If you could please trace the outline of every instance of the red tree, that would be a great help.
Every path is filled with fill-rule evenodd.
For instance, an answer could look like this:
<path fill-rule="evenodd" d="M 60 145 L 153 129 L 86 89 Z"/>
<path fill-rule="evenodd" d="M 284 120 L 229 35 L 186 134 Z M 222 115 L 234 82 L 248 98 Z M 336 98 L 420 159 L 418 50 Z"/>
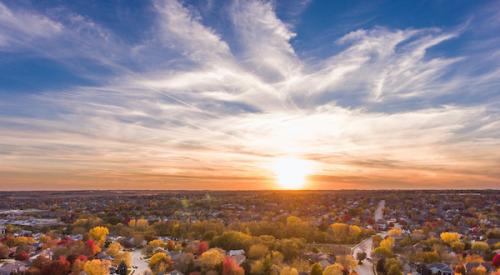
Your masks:
<path fill-rule="evenodd" d="M 52 261 L 50 265 L 42 270 L 42 275 L 67 275 L 71 270 L 71 265 L 69 261 L 64 256 L 60 256 L 58 260 Z"/>
<path fill-rule="evenodd" d="M 495 256 L 493 258 L 492 262 L 493 266 L 497 267 L 495 268 L 500 268 L 500 254 L 495 254 Z"/>
<path fill-rule="evenodd" d="M 23 252 L 18 253 L 15 257 L 16 260 L 21 261 L 25 261 L 29 259 L 29 256 L 27 252 L 25 251 L 21 251 Z"/>
<path fill-rule="evenodd" d="M 242 268 L 236 263 L 232 257 L 228 256 L 226 256 L 223 262 L 223 269 L 222 274 L 225 275 L 235 275 L 244 274 L 244 272 Z"/>
<path fill-rule="evenodd" d="M 201 241 L 198 246 L 198 255 L 202 255 L 201 254 L 208 250 L 209 246 L 207 242 L 205 241 Z"/>

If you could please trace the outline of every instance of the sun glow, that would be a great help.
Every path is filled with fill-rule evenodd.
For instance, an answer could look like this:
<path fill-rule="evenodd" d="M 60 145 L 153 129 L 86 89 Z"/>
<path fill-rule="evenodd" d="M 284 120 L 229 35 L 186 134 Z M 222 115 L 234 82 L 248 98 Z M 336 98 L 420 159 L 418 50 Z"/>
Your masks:
<path fill-rule="evenodd" d="M 273 172 L 280 187 L 284 189 L 301 189 L 306 185 L 307 176 L 311 174 L 313 169 L 312 168 L 313 166 L 311 161 L 290 157 L 286 157 L 284 158 L 280 158 L 275 161 L 272 168 Z"/>

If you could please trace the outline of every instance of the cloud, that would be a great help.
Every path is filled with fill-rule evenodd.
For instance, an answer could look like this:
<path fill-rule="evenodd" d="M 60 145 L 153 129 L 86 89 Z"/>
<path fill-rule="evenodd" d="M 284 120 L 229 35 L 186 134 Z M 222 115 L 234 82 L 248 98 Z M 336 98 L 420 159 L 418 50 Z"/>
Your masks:
<path fill-rule="evenodd" d="M 9 50 L 13 46 L 26 44 L 38 39 L 46 39 L 60 34 L 63 30 L 63 26 L 57 22 L 52 20 L 49 18 L 35 12 L 16 12 L 12 10 L 4 4 L 0 2 L 0 47 L 5 50 Z"/>
<path fill-rule="evenodd" d="M 59 188 L 72 178 L 70 185 L 83 188 L 110 187 L 195 189 L 216 188 L 222 189 L 273 188 L 273 180 L 267 164 L 277 157 L 293 155 L 315 161 L 318 173 L 311 178 L 311 188 L 441 187 L 454 181 L 457 187 L 472 187 L 471 182 L 490 187 L 498 183 L 498 175 L 491 171 L 500 164 L 499 129 L 498 95 L 490 90 L 499 87 L 498 56 L 478 60 L 476 53 L 466 52 L 459 56 L 430 55 L 431 48 L 461 36 L 462 32 L 435 28 L 401 29 L 378 27 L 353 31 L 334 41 L 341 50 L 322 60 L 300 59 L 292 46 L 293 28 L 279 19 L 271 3 L 260 1 L 236 1 L 228 7 L 228 21 L 237 39 L 230 39 L 207 25 L 195 8 L 174 0 L 154 1 L 155 24 L 150 28 L 154 36 L 137 45 L 124 44 L 115 34 L 89 19 L 75 14 L 55 24 L 76 41 L 88 41 L 80 44 L 54 35 L 46 45 L 64 42 L 52 51 L 51 58 L 65 60 L 69 67 L 79 58 L 91 59 L 112 71 L 112 77 L 95 75 L 106 80 L 94 87 L 74 87 L 66 90 L 22 97 L 20 101 L 0 102 L 1 109 L 17 112 L 0 112 L 0 163 L 0 178 L 24 187 L 53 181 L 53 188 Z M 478 99 L 461 102 L 449 95 L 467 95 Z"/>

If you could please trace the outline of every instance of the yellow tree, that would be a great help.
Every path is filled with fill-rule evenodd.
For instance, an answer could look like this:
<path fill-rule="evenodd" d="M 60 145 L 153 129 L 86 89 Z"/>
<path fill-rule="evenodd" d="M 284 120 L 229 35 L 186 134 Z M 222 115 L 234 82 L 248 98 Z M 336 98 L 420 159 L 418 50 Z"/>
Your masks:
<path fill-rule="evenodd" d="M 248 256 L 251 259 L 258 259 L 262 258 L 267 254 L 269 250 L 267 246 L 263 244 L 255 244 L 249 247 Z"/>
<path fill-rule="evenodd" d="M 225 254 L 219 249 L 218 249 L 213 248 L 206 251 L 200 256 L 199 261 L 203 269 L 207 270 L 211 270 L 222 263 L 225 257 Z"/>
<path fill-rule="evenodd" d="M 156 239 L 151 241 L 148 243 L 148 247 L 149 246 L 153 248 L 164 247 L 165 245 L 165 244 L 162 240 Z"/>
<path fill-rule="evenodd" d="M 123 248 L 121 244 L 117 242 L 112 242 L 114 243 L 111 243 L 106 251 L 107 254 L 111 256 L 115 257 L 121 252 Z"/>
<path fill-rule="evenodd" d="M 450 245 L 454 242 L 458 241 L 460 238 L 460 234 L 455 232 L 442 232 L 440 235 L 441 240 L 447 244 Z"/>
<path fill-rule="evenodd" d="M 344 267 L 344 269 L 349 270 L 354 270 L 357 264 L 356 260 L 350 255 L 340 255 L 336 257 L 336 261 Z"/>
<path fill-rule="evenodd" d="M 109 232 L 108 228 L 103 226 L 96 226 L 89 231 L 89 238 L 97 242 L 97 244 L 101 247 L 102 247 L 104 243 Z"/>
<path fill-rule="evenodd" d="M 287 267 L 282 268 L 280 272 L 280 275 L 298 275 L 298 271 L 294 268 L 286 266 Z"/>
<path fill-rule="evenodd" d="M 150 258 L 149 266 L 153 272 L 157 273 L 156 274 L 160 273 L 164 273 L 172 270 L 173 268 L 173 264 L 172 260 L 169 255 L 163 252 L 159 252 L 155 254 Z"/>
<path fill-rule="evenodd" d="M 392 237 L 388 237 L 381 241 L 379 246 L 392 252 L 392 249 L 394 245 L 394 239 Z"/>
<path fill-rule="evenodd" d="M 335 263 L 335 264 L 327 266 L 323 272 L 323 275 L 343 275 L 343 268 L 341 264 Z"/>
<path fill-rule="evenodd" d="M 127 267 L 130 267 L 132 264 L 132 254 L 129 252 L 123 252 L 119 254 L 114 258 L 114 261 L 113 261 L 115 265 L 119 265 L 122 262 L 124 262 Z"/>
<path fill-rule="evenodd" d="M 402 232 L 401 228 L 397 227 L 395 227 L 391 228 L 388 232 L 388 235 L 392 237 L 397 237 L 401 236 Z"/>
<path fill-rule="evenodd" d="M 83 268 L 85 272 L 89 275 L 108 275 L 109 273 L 110 264 L 109 261 L 102 261 L 97 259 L 93 259 L 95 260 L 88 261 L 85 263 Z"/>
<path fill-rule="evenodd" d="M 473 241 L 471 245 L 471 249 L 474 250 L 479 251 L 484 253 L 485 252 L 489 250 L 489 246 L 487 242 L 481 241 Z"/>

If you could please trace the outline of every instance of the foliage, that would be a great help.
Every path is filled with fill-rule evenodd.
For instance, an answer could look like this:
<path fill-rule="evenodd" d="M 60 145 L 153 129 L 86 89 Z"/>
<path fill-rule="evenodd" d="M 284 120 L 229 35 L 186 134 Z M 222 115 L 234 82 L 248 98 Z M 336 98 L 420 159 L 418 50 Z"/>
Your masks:
<path fill-rule="evenodd" d="M 223 264 L 222 275 L 244 275 L 244 270 L 236 263 L 232 257 L 226 256 L 224 259 Z"/>
<path fill-rule="evenodd" d="M 94 241 L 98 243 L 96 244 L 101 247 L 103 246 L 107 236 L 109 234 L 109 230 L 107 227 L 101 226 L 95 226 L 97 227 L 93 227 L 89 232 L 89 238 Z"/>
<path fill-rule="evenodd" d="M 455 232 L 442 232 L 440 235 L 441 240 L 447 244 L 450 245 L 455 242 L 459 240 L 461 235 Z"/>
<path fill-rule="evenodd" d="M 214 238 L 211 243 L 211 247 L 219 247 L 225 250 L 229 250 L 246 249 L 251 239 L 252 239 L 250 235 L 241 232 L 235 231 L 226 231 L 221 235 Z"/>
<path fill-rule="evenodd" d="M 258 259 L 264 257 L 269 251 L 268 247 L 266 245 L 262 244 L 255 244 L 251 246 L 250 247 L 248 253 L 248 258 L 253 259 Z"/>
<path fill-rule="evenodd" d="M 310 275 L 321 275 L 323 274 L 323 270 L 320 264 L 318 263 L 316 263 L 312 265 Z"/>
<path fill-rule="evenodd" d="M 169 255 L 163 252 L 159 252 L 155 254 L 150 258 L 149 266 L 153 272 L 157 274 L 162 273 L 173 270 L 173 264 L 172 260 Z"/>
<path fill-rule="evenodd" d="M 388 232 L 388 235 L 392 237 L 397 237 L 401 236 L 402 232 L 401 228 L 397 227 L 395 227 L 391 228 Z"/>
<path fill-rule="evenodd" d="M 209 245 L 206 241 L 202 241 L 198 244 L 198 248 L 197 252 L 199 256 L 200 255 L 207 251 L 209 247 Z"/>
<path fill-rule="evenodd" d="M 109 269 L 110 265 L 109 261 L 103 261 L 96 259 L 88 261 L 84 264 L 84 271 L 89 275 L 105 275 L 109 274 Z"/>
<path fill-rule="evenodd" d="M 473 241 L 471 245 L 471 249 L 476 251 L 485 252 L 489 250 L 489 244 L 483 241 Z"/>
<path fill-rule="evenodd" d="M 294 268 L 286 266 L 287 267 L 282 268 L 279 275 L 298 275 L 298 271 Z"/>
<path fill-rule="evenodd" d="M 402 268 L 401 264 L 397 258 L 390 258 L 385 261 L 384 268 L 386 270 L 386 274 L 389 275 L 402 275 Z"/>
<path fill-rule="evenodd" d="M 213 248 L 212 248 L 203 253 L 200 257 L 199 260 L 202 269 L 207 270 L 211 270 L 222 264 L 225 258 L 225 256 L 224 252 L 219 249 Z"/>
<path fill-rule="evenodd" d="M 343 268 L 341 264 L 335 263 L 335 264 L 327 266 L 323 272 L 323 275 L 343 275 Z"/>
<path fill-rule="evenodd" d="M 366 259 L 367 255 L 367 253 L 363 251 L 362 252 L 358 252 L 356 255 L 356 257 L 358 261 L 358 262 L 361 266 L 363 260 Z"/>

